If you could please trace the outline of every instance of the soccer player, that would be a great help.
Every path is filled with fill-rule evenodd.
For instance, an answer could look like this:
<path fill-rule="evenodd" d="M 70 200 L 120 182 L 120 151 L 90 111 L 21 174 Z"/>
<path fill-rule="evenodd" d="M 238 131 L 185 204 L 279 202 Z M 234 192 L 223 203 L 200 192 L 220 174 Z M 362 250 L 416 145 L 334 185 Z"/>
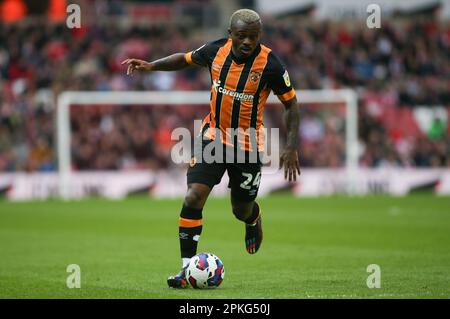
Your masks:
<path fill-rule="evenodd" d="M 287 180 L 294 181 L 300 172 L 297 150 L 298 146 L 299 111 L 294 90 L 290 82 L 288 73 L 276 55 L 267 47 L 260 43 L 262 24 L 260 17 L 254 10 L 242 9 L 233 13 L 231 17 L 228 32 L 229 37 L 208 43 L 193 51 L 186 53 L 177 53 L 152 62 L 129 58 L 121 63 L 127 65 L 127 74 L 131 75 L 135 71 L 175 71 L 191 66 L 209 67 L 212 82 L 210 104 L 211 110 L 203 121 L 201 132 L 202 150 L 210 143 L 215 142 L 223 143 L 225 149 L 233 148 L 242 150 L 245 155 L 244 163 L 236 161 L 236 156 L 217 162 L 197 161 L 199 154 L 194 153 L 187 174 L 187 189 L 179 220 L 179 238 L 182 262 L 182 269 L 177 275 L 169 277 L 167 281 L 170 287 L 183 288 L 188 286 L 185 276 L 185 270 L 190 260 L 197 252 L 197 245 L 202 229 L 202 210 L 213 187 L 221 181 L 223 175 L 227 170 L 231 192 L 231 201 L 233 213 L 237 219 L 245 223 L 245 246 L 248 253 L 253 254 L 257 252 L 263 239 L 261 209 L 255 201 L 259 187 L 262 164 L 259 155 L 256 161 L 250 161 L 249 154 L 255 151 L 260 152 L 262 148 L 262 114 L 265 103 L 272 90 L 285 107 L 285 118 L 287 129 L 287 143 L 280 157 L 280 168 L 284 167 L 284 175 Z M 230 129 L 238 129 L 241 134 L 230 136 Z"/>

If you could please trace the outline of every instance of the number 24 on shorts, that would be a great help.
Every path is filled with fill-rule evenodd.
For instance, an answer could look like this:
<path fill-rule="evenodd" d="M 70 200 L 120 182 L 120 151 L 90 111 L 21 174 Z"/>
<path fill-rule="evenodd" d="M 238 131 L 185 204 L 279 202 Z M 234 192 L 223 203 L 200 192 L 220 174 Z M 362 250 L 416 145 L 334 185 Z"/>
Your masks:
<path fill-rule="evenodd" d="M 251 189 L 251 186 L 256 186 L 256 188 L 258 188 L 260 183 L 261 173 L 262 172 L 258 172 L 255 177 L 252 184 L 250 185 L 251 182 L 253 178 L 253 175 L 250 173 L 242 173 L 243 176 L 246 177 L 246 180 L 240 184 L 240 187 L 244 189 L 249 190 Z"/>

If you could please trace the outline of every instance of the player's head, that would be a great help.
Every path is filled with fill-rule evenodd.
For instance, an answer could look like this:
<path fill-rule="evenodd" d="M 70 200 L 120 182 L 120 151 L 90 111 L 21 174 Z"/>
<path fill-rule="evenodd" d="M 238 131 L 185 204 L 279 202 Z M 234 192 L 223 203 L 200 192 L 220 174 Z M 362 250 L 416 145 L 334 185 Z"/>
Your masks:
<path fill-rule="evenodd" d="M 255 11 L 248 9 L 241 9 L 233 13 L 231 17 L 228 31 L 229 35 L 232 40 L 233 52 L 237 57 L 247 57 L 251 55 L 258 45 L 261 37 L 262 23 L 259 15 Z"/>

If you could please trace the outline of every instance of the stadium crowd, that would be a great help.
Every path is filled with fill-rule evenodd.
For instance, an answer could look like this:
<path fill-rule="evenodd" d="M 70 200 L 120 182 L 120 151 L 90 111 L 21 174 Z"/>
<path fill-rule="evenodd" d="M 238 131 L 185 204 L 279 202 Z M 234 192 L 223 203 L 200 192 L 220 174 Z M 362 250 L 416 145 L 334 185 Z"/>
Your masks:
<path fill-rule="evenodd" d="M 353 24 L 292 20 L 278 20 L 265 17 L 263 42 L 273 49 L 286 64 L 296 89 L 322 89 L 352 87 L 357 89 L 360 99 L 359 118 L 360 164 L 368 167 L 391 166 L 450 167 L 450 141 L 447 120 L 450 107 L 450 28 L 447 24 L 433 20 L 411 20 L 394 24 L 386 23 L 379 29 L 370 29 Z M 203 44 L 204 39 L 192 29 L 171 24 L 161 25 L 121 27 L 113 23 L 95 23 L 79 29 L 67 29 L 65 25 L 38 22 L 38 24 L 0 24 L 0 171 L 50 171 L 56 169 L 55 96 L 63 90 L 92 90 L 109 91 L 132 90 L 176 90 L 208 90 L 210 85 L 208 71 L 196 68 L 190 68 L 181 72 L 159 72 L 128 77 L 119 62 L 129 57 L 151 60 L 177 52 L 193 50 Z M 71 111 L 73 167 L 78 170 L 101 169 L 164 168 L 170 165 L 171 130 L 176 127 L 192 127 L 194 119 L 201 119 L 208 111 L 208 107 L 190 108 L 162 106 L 151 107 L 144 104 L 140 106 L 115 108 L 110 106 L 89 107 L 74 106 Z M 302 105 L 300 137 L 301 167 L 343 167 L 345 160 L 345 123 L 339 113 Z M 441 106 L 447 116 L 434 118 L 427 129 L 417 124 L 414 113 L 417 106 Z M 269 126 L 283 126 L 280 109 L 269 108 L 264 121 Z"/>

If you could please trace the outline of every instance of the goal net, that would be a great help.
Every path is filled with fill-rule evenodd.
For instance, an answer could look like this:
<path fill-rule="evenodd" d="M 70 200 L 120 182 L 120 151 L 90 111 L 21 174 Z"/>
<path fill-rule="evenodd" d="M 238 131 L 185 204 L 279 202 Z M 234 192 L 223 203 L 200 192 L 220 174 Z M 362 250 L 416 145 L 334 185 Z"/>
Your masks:
<path fill-rule="evenodd" d="M 128 120 L 128 125 L 133 126 L 133 121 L 145 121 L 141 115 L 151 111 L 157 121 L 167 115 L 176 108 L 185 110 L 182 116 L 195 114 L 199 120 L 209 112 L 209 105 L 210 91 L 174 91 L 166 92 L 156 91 L 148 92 L 136 91 L 104 92 L 64 91 L 57 98 L 57 123 L 58 169 L 59 181 L 58 192 L 61 197 L 67 199 L 74 197 L 73 188 L 73 177 L 76 172 L 73 163 L 74 159 L 73 148 L 73 143 L 90 144 L 89 137 L 81 139 L 75 133 L 83 123 L 83 118 L 79 118 L 86 108 L 102 108 L 103 115 L 106 112 L 117 113 L 113 110 L 126 109 L 140 109 L 139 113 L 135 112 L 133 120 Z M 353 90 L 344 89 L 340 90 L 301 90 L 296 92 L 300 108 L 305 108 L 313 112 L 322 112 L 327 109 L 332 110 L 333 106 L 340 107 L 344 123 L 343 134 L 345 159 L 343 164 L 345 168 L 346 178 L 345 190 L 350 194 L 355 193 L 355 186 L 354 179 L 358 165 L 357 104 L 357 95 Z M 283 109 L 276 96 L 270 95 L 267 102 L 267 109 Z M 103 133 L 107 134 L 112 121 L 109 116 L 100 123 L 103 129 Z M 83 148 L 81 144 L 81 152 L 102 152 L 102 149 Z M 139 140 L 139 134 L 150 134 L 151 132 L 138 132 L 135 139 Z M 302 145 L 300 145 L 300 159 L 302 156 Z M 98 133 L 94 132 L 90 136 L 94 136 Z M 91 121 L 87 116 L 85 121 Z M 95 170 L 95 164 L 90 168 Z M 308 127 L 304 128 L 307 134 Z M 115 151 L 120 152 L 120 147 Z M 180 116 L 177 114 L 171 117 Z"/>

